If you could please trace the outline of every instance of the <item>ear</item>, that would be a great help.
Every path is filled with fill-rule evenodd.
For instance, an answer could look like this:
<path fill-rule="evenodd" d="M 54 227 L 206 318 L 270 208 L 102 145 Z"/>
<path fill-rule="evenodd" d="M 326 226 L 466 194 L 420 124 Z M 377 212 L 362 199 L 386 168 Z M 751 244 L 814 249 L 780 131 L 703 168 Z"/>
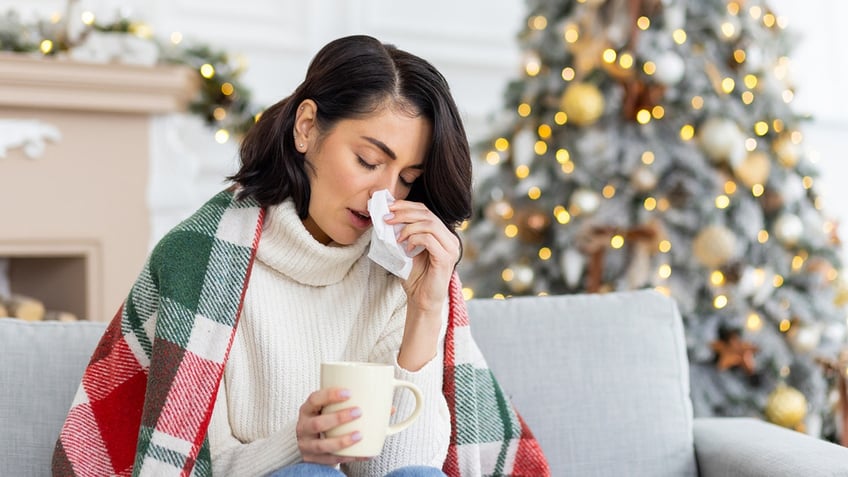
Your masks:
<path fill-rule="evenodd" d="M 297 107 L 294 125 L 294 136 L 296 149 L 301 153 L 305 153 L 310 147 L 317 140 L 318 132 L 315 126 L 315 119 L 317 111 L 317 105 L 312 99 L 306 99 Z"/>

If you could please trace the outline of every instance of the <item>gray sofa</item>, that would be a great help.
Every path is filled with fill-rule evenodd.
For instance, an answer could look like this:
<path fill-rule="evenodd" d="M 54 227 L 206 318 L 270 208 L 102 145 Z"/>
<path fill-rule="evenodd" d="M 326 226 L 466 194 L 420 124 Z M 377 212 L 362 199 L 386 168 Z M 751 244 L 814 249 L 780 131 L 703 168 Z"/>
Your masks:
<path fill-rule="evenodd" d="M 643 291 L 611 294 L 523 298 L 504 300 L 473 299 L 469 304 L 473 332 L 493 371 L 539 440 L 550 462 L 554 476 L 797 476 L 848 476 L 848 449 L 753 419 L 693 419 L 688 391 L 688 370 L 681 320 L 673 301 L 655 292 Z M 48 475 L 53 444 L 77 387 L 83 369 L 103 329 L 103 323 L 28 323 L 10 319 L 0 320 L 0 476 L 26 477 Z"/>

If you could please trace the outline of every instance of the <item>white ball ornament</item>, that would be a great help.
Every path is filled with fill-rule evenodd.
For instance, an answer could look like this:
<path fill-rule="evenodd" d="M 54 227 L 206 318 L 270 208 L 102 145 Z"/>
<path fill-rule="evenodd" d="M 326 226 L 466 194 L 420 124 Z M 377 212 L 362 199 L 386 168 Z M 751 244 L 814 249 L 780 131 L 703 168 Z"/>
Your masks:
<path fill-rule="evenodd" d="M 748 153 L 745 144 L 746 137 L 736 123 L 729 119 L 714 117 L 706 120 L 698 129 L 698 139 L 701 147 L 710 159 L 715 163 L 727 162 L 732 166 L 738 166 L 746 158 Z"/>
<path fill-rule="evenodd" d="M 673 86 L 680 82 L 684 75 L 685 71 L 685 63 L 682 57 L 677 53 L 670 51 L 666 51 L 655 60 L 656 70 L 653 76 L 662 84 L 668 86 Z"/>
<path fill-rule="evenodd" d="M 592 214 L 596 212 L 600 206 L 600 197 L 598 193 L 588 188 L 579 188 L 573 192 L 570 201 L 571 208 L 575 214 L 581 213 L 588 214 Z"/>
<path fill-rule="evenodd" d="M 535 274 L 533 270 L 530 266 L 523 264 L 519 264 L 512 267 L 513 277 L 508 283 L 510 290 L 515 293 L 523 293 L 529 291 L 533 284 Z"/>
<path fill-rule="evenodd" d="M 799 241 L 803 234 L 804 230 L 804 226 L 802 220 L 796 215 L 789 213 L 784 213 L 778 217 L 773 226 L 773 230 L 776 237 L 782 244 L 789 246 L 795 245 Z"/>
<path fill-rule="evenodd" d="M 806 326 L 793 326 L 790 330 L 789 338 L 791 346 L 796 352 L 803 353 L 807 353 L 814 350 L 818 347 L 821 340 L 822 328 L 816 325 L 808 325 Z"/>
<path fill-rule="evenodd" d="M 647 167 L 641 167 L 634 172 L 634 173 L 631 177 L 631 184 L 636 191 L 643 192 L 648 192 L 654 189 L 658 183 L 658 179 L 655 173 Z"/>

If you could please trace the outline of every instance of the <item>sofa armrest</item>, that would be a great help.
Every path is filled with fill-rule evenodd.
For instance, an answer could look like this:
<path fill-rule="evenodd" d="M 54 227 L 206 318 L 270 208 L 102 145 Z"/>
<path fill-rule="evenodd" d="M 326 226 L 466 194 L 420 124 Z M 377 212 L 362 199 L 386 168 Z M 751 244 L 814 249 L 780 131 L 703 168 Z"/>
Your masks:
<path fill-rule="evenodd" d="M 845 476 L 848 471 L 848 448 L 844 447 L 753 418 L 695 418 L 694 423 L 694 442 L 700 477 L 721 477 L 731 475 L 742 477 L 788 475 Z"/>

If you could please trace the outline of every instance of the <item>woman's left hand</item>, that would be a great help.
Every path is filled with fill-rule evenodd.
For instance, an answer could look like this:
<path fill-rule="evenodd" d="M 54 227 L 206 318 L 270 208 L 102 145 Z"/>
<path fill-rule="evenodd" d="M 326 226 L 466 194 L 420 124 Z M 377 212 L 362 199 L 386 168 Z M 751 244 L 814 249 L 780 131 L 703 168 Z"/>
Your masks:
<path fill-rule="evenodd" d="M 403 285 L 408 297 L 408 305 L 425 314 L 439 313 L 447 297 L 448 286 L 455 266 L 460 256 L 460 240 L 445 225 L 441 220 L 422 203 L 402 200 L 397 200 L 388 207 L 393 216 L 385 222 L 391 225 L 404 224 L 397 241 L 406 245 L 406 251 L 411 250 L 420 245 L 426 249 L 413 258 L 413 265 L 410 275 Z"/>

